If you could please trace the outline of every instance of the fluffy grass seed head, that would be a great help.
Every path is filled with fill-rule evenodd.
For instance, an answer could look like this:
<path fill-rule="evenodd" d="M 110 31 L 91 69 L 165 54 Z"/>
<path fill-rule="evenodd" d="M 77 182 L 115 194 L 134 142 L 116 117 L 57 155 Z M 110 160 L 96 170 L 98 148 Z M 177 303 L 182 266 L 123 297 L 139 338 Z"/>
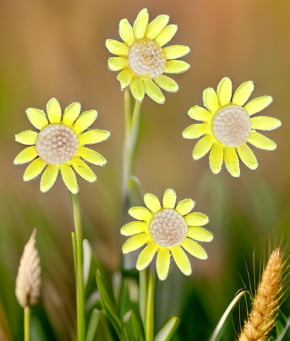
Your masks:
<path fill-rule="evenodd" d="M 256 131 L 259 130 L 272 130 L 278 128 L 281 124 L 280 120 L 272 117 L 254 115 L 267 107 L 272 103 L 272 96 L 266 96 L 257 97 L 249 101 L 248 100 L 254 89 L 254 85 L 252 81 L 244 81 L 232 94 L 232 83 L 230 78 L 224 77 L 219 83 L 216 91 L 212 88 L 208 88 L 203 91 L 203 100 L 205 108 L 197 105 L 190 108 L 188 112 L 189 117 L 200 122 L 189 126 L 183 131 L 183 137 L 187 139 L 199 139 L 194 148 L 192 154 L 194 160 L 198 160 L 204 156 L 209 152 L 209 162 L 210 168 L 214 174 L 220 173 L 224 161 L 227 171 L 234 177 L 239 177 L 240 173 L 239 158 L 249 169 L 256 169 L 258 166 L 258 162 L 248 143 L 260 149 L 269 150 L 274 150 L 276 147 L 276 143 L 267 137 Z"/>
<path fill-rule="evenodd" d="M 85 146 L 105 141 L 110 135 L 110 131 L 95 129 L 87 130 L 95 121 L 97 117 L 97 110 L 92 110 L 86 111 L 81 113 L 81 105 L 77 102 L 72 103 L 66 107 L 63 113 L 59 102 L 56 98 L 52 98 L 47 102 L 46 111 L 34 108 L 29 108 L 25 111 L 30 122 L 37 130 L 26 130 L 19 133 L 14 137 L 16 141 L 27 146 L 15 157 L 14 162 L 15 165 L 29 163 L 23 175 L 23 180 L 28 181 L 33 179 L 42 173 L 40 183 L 40 188 L 41 192 L 47 192 L 54 184 L 60 171 L 62 178 L 68 190 L 73 193 L 77 193 L 79 189 L 75 173 L 79 174 L 82 178 L 90 182 L 94 182 L 97 178 L 95 174 L 86 162 L 100 166 L 106 165 L 106 159 L 99 153 Z"/>
<path fill-rule="evenodd" d="M 23 308 L 29 306 L 35 305 L 39 302 L 41 281 L 40 274 L 41 273 L 39 256 L 35 245 L 36 239 L 36 230 L 33 230 L 32 234 L 29 240 L 25 246 L 21 257 L 16 280 L 16 287 L 15 291 L 17 299 L 19 303 Z"/>
<path fill-rule="evenodd" d="M 194 201 L 190 199 L 185 199 L 176 203 L 177 198 L 174 189 L 168 189 L 164 191 L 162 204 L 154 194 L 148 193 L 144 195 L 144 200 L 146 207 L 134 207 L 130 208 L 129 213 L 135 220 L 124 225 L 121 229 L 121 234 L 129 237 L 123 245 L 122 250 L 124 254 L 131 252 L 143 247 L 138 257 L 136 267 L 140 271 L 146 268 L 152 261 L 156 254 L 156 266 L 157 274 L 160 280 L 165 280 L 168 275 L 171 257 L 172 256 L 176 264 L 182 273 L 186 275 L 190 275 L 192 271 L 187 252 L 198 259 L 207 259 L 207 254 L 203 247 L 198 244 L 199 241 L 204 242 L 210 242 L 213 238 L 213 234 L 202 227 L 208 223 L 209 219 L 205 214 L 198 212 L 191 212 L 195 205 Z"/>
<path fill-rule="evenodd" d="M 106 39 L 106 46 L 110 53 L 116 56 L 108 58 L 108 65 L 110 70 L 115 71 L 119 71 L 117 78 L 119 81 L 122 89 L 129 87 L 134 98 L 139 101 L 143 100 L 145 93 L 154 101 L 158 103 L 165 103 L 165 98 L 160 88 L 169 92 L 178 92 L 178 84 L 170 77 L 163 74 L 166 73 L 172 74 L 184 72 L 189 69 L 190 65 L 183 61 L 176 59 L 184 56 L 190 52 L 189 46 L 179 45 L 164 46 L 173 38 L 177 30 L 177 25 L 169 24 L 169 15 L 159 15 L 150 22 L 148 11 L 145 7 L 138 14 L 132 27 L 127 19 L 122 19 L 119 24 L 119 34 L 123 42 L 111 39 Z"/>

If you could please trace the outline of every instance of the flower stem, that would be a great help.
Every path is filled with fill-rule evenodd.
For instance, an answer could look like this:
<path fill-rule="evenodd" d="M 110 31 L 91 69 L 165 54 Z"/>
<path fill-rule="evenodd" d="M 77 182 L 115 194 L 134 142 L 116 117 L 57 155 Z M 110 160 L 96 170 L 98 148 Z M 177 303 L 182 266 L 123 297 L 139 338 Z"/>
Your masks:
<path fill-rule="evenodd" d="M 155 285 L 155 276 L 153 270 L 149 268 L 148 282 L 147 289 L 147 297 L 146 295 L 147 300 L 146 304 L 145 323 L 145 341 L 153 341 L 154 337 L 154 305 Z"/>
<path fill-rule="evenodd" d="M 25 306 L 24 309 L 24 341 L 29 341 L 30 337 L 30 308 L 29 306 Z"/>
<path fill-rule="evenodd" d="M 71 194 L 72 207 L 73 211 L 73 217 L 74 221 L 76 242 L 76 246 L 74 250 L 75 267 L 76 289 L 77 316 L 77 341 L 85 341 L 85 311 L 84 307 L 85 301 L 84 285 L 83 274 L 83 245 L 81 224 L 80 211 L 79 203 L 77 195 Z"/>

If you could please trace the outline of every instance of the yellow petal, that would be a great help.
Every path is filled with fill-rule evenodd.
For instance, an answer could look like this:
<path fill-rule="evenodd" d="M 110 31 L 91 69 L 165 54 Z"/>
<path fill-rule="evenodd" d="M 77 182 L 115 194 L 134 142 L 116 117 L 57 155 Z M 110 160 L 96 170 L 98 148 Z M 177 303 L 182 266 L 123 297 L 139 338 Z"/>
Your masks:
<path fill-rule="evenodd" d="M 272 130 L 277 128 L 281 126 L 281 121 L 276 118 L 271 117 L 267 116 L 257 116 L 250 118 L 251 126 L 252 129 L 265 130 Z"/>
<path fill-rule="evenodd" d="M 209 111 L 204 108 L 197 105 L 191 107 L 188 112 L 189 117 L 195 120 L 200 121 L 206 121 L 206 122 L 210 120 L 212 116 L 209 112 Z"/>
<path fill-rule="evenodd" d="M 95 174 L 89 166 L 83 161 L 80 158 L 76 157 L 74 158 L 73 158 L 71 162 L 72 166 L 76 173 L 77 173 L 85 180 L 89 182 L 93 182 L 96 181 L 97 178 Z"/>
<path fill-rule="evenodd" d="M 262 96 L 260 97 L 254 98 L 254 99 L 247 103 L 244 107 L 244 108 L 250 116 L 256 113 L 261 111 L 267 107 L 271 104 L 273 100 L 271 96 Z"/>
<path fill-rule="evenodd" d="M 163 50 L 166 59 L 174 59 L 182 57 L 186 55 L 190 52 L 190 48 L 188 46 L 182 45 L 170 45 L 172 46 L 165 47 Z"/>
<path fill-rule="evenodd" d="M 118 71 L 124 69 L 126 67 L 127 67 L 128 62 L 127 58 L 121 57 L 110 57 L 108 60 L 108 66 L 111 71 Z"/>
<path fill-rule="evenodd" d="M 161 88 L 169 92 L 177 92 L 179 88 L 179 87 L 176 81 L 172 79 L 172 78 L 165 75 L 161 75 L 155 78 L 154 79 L 154 80 L 158 85 Z"/>
<path fill-rule="evenodd" d="M 248 147 L 246 143 L 237 147 L 238 154 L 243 163 L 249 168 L 254 170 L 255 169 L 258 167 L 258 162 L 254 154 L 250 148 Z"/>
<path fill-rule="evenodd" d="M 240 172 L 239 161 L 235 148 L 231 147 L 225 147 L 224 150 L 224 157 L 225 165 L 229 173 L 234 177 L 238 177 L 240 176 Z"/>
<path fill-rule="evenodd" d="M 178 60 L 170 60 L 166 62 L 165 73 L 177 73 L 175 74 L 181 73 L 187 71 L 190 67 L 190 66 L 187 62 Z"/>
<path fill-rule="evenodd" d="M 48 165 L 44 171 L 41 177 L 40 186 L 40 191 L 44 193 L 51 189 L 51 188 L 54 184 L 56 180 L 58 175 L 59 167 L 56 165 Z"/>
<path fill-rule="evenodd" d="M 68 126 L 69 126 L 74 123 L 74 122 L 80 114 L 81 110 L 81 104 L 77 102 L 74 102 L 72 103 L 66 107 L 63 116 L 63 123 Z"/>
<path fill-rule="evenodd" d="M 246 82 L 241 83 L 234 93 L 232 100 L 232 103 L 236 105 L 243 106 L 246 101 L 248 100 L 252 93 L 254 89 L 254 83 L 251 81 L 244 81 Z"/>
<path fill-rule="evenodd" d="M 68 165 L 66 164 L 62 164 L 60 169 L 62 178 L 64 183 L 67 188 L 71 193 L 76 194 L 79 190 L 75 173 L 72 168 Z"/>
<path fill-rule="evenodd" d="M 220 144 L 214 144 L 212 147 L 212 148 L 209 155 L 209 162 L 211 171 L 215 174 L 218 174 L 221 170 L 223 162 L 223 146 Z"/>
<path fill-rule="evenodd" d="M 25 145 L 33 145 L 37 142 L 36 141 L 38 134 L 37 132 L 30 130 L 25 130 L 15 135 L 15 141 L 21 143 Z"/>
<path fill-rule="evenodd" d="M 81 114 L 75 122 L 73 126 L 74 131 L 77 133 L 79 133 L 85 130 L 91 126 L 95 121 L 97 117 L 98 114 L 96 110 L 89 110 L 82 113 Z"/>
<path fill-rule="evenodd" d="M 157 103 L 162 104 L 165 102 L 165 98 L 159 87 L 149 78 L 148 78 L 144 80 L 144 86 L 146 94 L 154 101 Z"/>
<path fill-rule="evenodd" d="M 25 148 L 20 152 L 18 153 L 14 160 L 14 163 L 15 165 L 24 164 L 31 161 L 36 157 L 38 156 L 35 146 L 30 146 Z"/>
<path fill-rule="evenodd" d="M 134 77 L 136 78 L 133 78 L 130 84 L 130 89 L 133 96 L 136 100 L 140 102 L 143 100 L 145 93 L 144 85 L 142 80 L 138 77 Z"/>
<path fill-rule="evenodd" d="M 149 244 L 141 251 L 138 257 L 136 265 L 137 270 L 139 270 L 140 271 L 145 269 L 151 262 L 157 250 L 157 246 L 153 244 Z"/>
<path fill-rule="evenodd" d="M 181 215 L 185 215 L 189 213 L 194 207 L 195 206 L 195 202 L 191 199 L 184 199 L 180 201 L 179 201 L 177 205 L 175 210 Z"/>
<path fill-rule="evenodd" d="M 90 130 L 89 130 L 83 133 L 79 136 L 79 143 L 80 145 L 93 144 L 99 143 L 104 141 L 108 139 L 110 135 L 110 132 L 106 130 L 94 129 Z"/>
<path fill-rule="evenodd" d="M 193 149 L 192 156 L 194 160 L 197 160 L 201 158 L 207 154 L 211 148 L 213 144 L 213 140 L 211 136 L 207 135 L 203 137 L 198 141 Z"/>
<path fill-rule="evenodd" d="M 176 34 L 178 26 L 174 24 L 170 24 L 162 29 L 162 31 L 156 36 L 155 41 L 158 45 L 162 46 L 169 42 L 174 36 Z"/>
<path fill-rule="evenodd" d="M 176 192 L 172 189 L 169 188 L 164 191 L 163 198 L 163 207 L 167 209 L 173 209 L 175 207 L 176 203 L 177 195 L 176 197 Z"/>
<path fill-rule="evenodd" d="M 203 124 L 203 123 L 201 124 L 193 124 L 189 126 L 184 130 L 182 134 L 183 138 L 188 139 L 195 139 L 200 137 L 208 133 L 209 129 L 207 124 Z"/>
<path fill-rule="evenodd" d="M 51 124 L 52 123 L 59 123 L 61 120 L 62 111 L 61 108 L 59 101 L 55 98 L 51 98 L 47 103 L 46 107 L 48 118 Z"/>
<path fill-rule="evenodd" d="M 30 163 L 25 170 L 24 174 L 23 175 L 23 179 L 24 181 L 28 181 L 33 179 L 39 175 L 43 170 L 47 164 L 45 161 L 40 158 L 37 158 Z"/>
<path fill-rule="evenodd" d="M 201 226 L 206 225 L 209 221 L 209 220 L 208 216 L 202 213 L 198 212 L 193 212 L 188 214 L 184 217 L 187 224 L 187 225 L 192 226 Z"/>
<path fill-rule="evenodd" d="M 119 72 L 117 78 L 121 85 L 121 89 L 123 89 L 127 87 L 130 83 L 132 79 L 133 75 L 133 74 L 131 70 L 132 69 L 126 68 Z"/>
<path fill-rule="evenodd" d="M 232 95 L 232 83 L 230 78 L 228 77 L 224 77 L 219 83 L 217 87 L 217 94 L 220 104 L 221 105 L 223 106 L 230 103 Z"/>
<path fill-rule="evenodd" d="M 219 108 L 219 103 L 217 95 L 214 89 L 212 88 L 208 88 L 203 91 L 203 101 L 205 106 L 212 112 L 216 112 Z"/>
<path fill-rule="evenodd" d="M 123 41 L 129 46 L 134 42 L 134 37 L 133 30 L 127 19 L 122 19 L 119 24 L 119 34 Z"/>
<path fill-rule="evenodd" d="M 27 116 L 31 124 L 36 128 L 40 130 L 46 126 L 48 125 L 48 121 L 44 111 L 34 108 L 27 108 L 26 111 Z"/>
<path fill-rule="evenodd" d="M 152 218 L 152 214 L 147 208 L 140 206 L 133 206 L 135 207 L 131 207 L 128 212 L 130 216 L 138 220 L 144 221 L 148 221 Z"/>
<path fill-rule="evenodd" d="M 120 233 L 124 236 L 129 236 L 143 232 L 144 232 L 147 230 L 148 226 L 148 224 L 142 221 L 132 221 L 122 226 Z"/>
<path fill-rule="evenodd" d="M 153 40 L 162 30 L 168 23 L 169 21 L 169 16 L 167 15 L 159 15 L 149 23 L 147 29 L 146 34 L 146 38 Z"/>
<path fill-rule="evenodd" d="M 106 46 L 110 53 L 120 56 L 127 56 L 128 54 L 128 46 L 123 43 L 113 39 L 107 39 L 105 43 Z"/>
<path fill-rule="evenodd" d="M 161 205 L 159 200 L 157 196 L 151 193 L 146 193 L 144 196 L 144 201 L 146 206 L 154 213 L 158 212 L 161 209 Z"/>
<path fill-rule="evenodd" d="M 208 242 L 212 241 L 213 237 L 213 234 L 207 230 L 201 227 L 189 227 L 188 229 L 187 236 L 195 240 L 204 242 Z"/>
<path fill-rule="evenodd" d="M 148 10 L 145 8 L 138 13 L 138 14 L 134 22 L 133 27 L 134 37 L 135 35 L 136 40 L 144 38 L 145 33 L 147 28 L 149 17 Z"/>
<path fill-rule="evenodd" d="M 146 234 L 144 233 L 140 233 L 138 234 L 133 236 L 126 240 L 122 247 L 122 252 L 125 254 L 136 250 L 143 246 L 143 245 L 147 243 L 148 239 Z"/>
<path fill-rule="evenodd" d="M 170 254 L 167 248 L 162 248 L 157 252 L 156 265 L 156 269 L 158 277 L 160 280 L 164 280 L 167 278 L 169 270 L 170 262 Z"/>
<path fill-rule="evenodd" d="M 189 238 L 185 238 L 181 243 L 182 247 L 189 253 L 196 258 L 204 260 L 208 258 L 207 254 L 203 247 L 202 247 L 196 242 Z"/>
<path fill-rule="evenodd" d="M 260 149 L 268 150 L 270 151 L 275 150 L 277 146 L 275 142 L 267 137 L 255 131 L 251 131 L 247 139 L 247 142 L 251 143 L 251 144 Z"/>
<path fill-rule="evenodd" d="M 188 257 L 181 247 L 177 246 L 176 246 L 172 248 L 171 249 L 172 255 L 176 264 L 180 270 L 184 275 L 190 275 L 192 272 L 191 266 L 189 261 Z"/>
<path fill-rule="evenodd" d="M 80 147 L 79 150 L 78 155 L 84 159 L 86 161 L 98 166 L 104 166 L 107 162 L 105 158 L 99 153 L 91 149 L 84 147 Z"/>

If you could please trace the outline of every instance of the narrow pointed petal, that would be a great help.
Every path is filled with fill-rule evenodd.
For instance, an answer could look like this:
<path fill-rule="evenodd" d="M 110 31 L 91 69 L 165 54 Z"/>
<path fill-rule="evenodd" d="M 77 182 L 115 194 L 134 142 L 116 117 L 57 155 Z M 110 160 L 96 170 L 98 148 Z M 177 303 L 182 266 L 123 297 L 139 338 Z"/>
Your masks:
<path fill-rule="evenodd" d="M 175 207 L 176 203 L 177 195 L 176 197 L 176 192 L 172 189 L 168 188 L 170 189 L 165 190 L 164 194 L 163 195 L 163 207 L 167 209 L 173 209 Z"/>
<path fill-rule="evenodd" d="M 72 168 L 68 165 L 64 163 L 64 164 L 61 165 L 60 170 L 61 172 L 61 176 L 65 185 L 70 192 L 74 194 L 76 194 L 79 190 L 75 173 Z"/>
<path fill-rule="evenodd" d="M 201 123 L 203 124 L 193 124 L 189 126 L 185 129 L 184 130 L 182 134 L 183 138 L 188 139 L 195 139 L 200 137 L 208 133 L 209 129 L 208 124 L 207 124 Z"/>
<path fill-rule="evenodd" d="M 155 42 L 161 46 L 163 46 L 166 44 L 173 38 L 177 31 L 177 25 L 173 24 L 171 24 L 167 26 L 156 36 L 155 41 Z"/>
<path fill-rule="evenodd" d="M 251 95 L 254 89 L 254 85 L 253 81 L 246 81 L 242 83 L 241 83 L 234 93 L 232 100 L 232 103 L 236 105 L 243 106 L 249 98 Z"/>
<path fill-rule="evenodd" d="M 203 247 L 201 246 L 196 242 L 189 238 L 185 238 L 181 243 L 181 245 L 188 253 L 197 258 L 200 259 L 204 260 L 208 258 L 207 254 Z"/>
<path fill-rule="evenodd" d="M 234 177 L 238 177 L 240 176 L 240 172 L 239 161 L 235 148 L 231 147 L 225 147 L 224 150 L 224 157 L 225 165 L 229 173 Z"/>
<path fill-rule="evenodd" d="M 238 154 L 243 163 L 249 168 L 253 170 L 257 168 L 258 166 L 258 162 L 255 155 L 251 149 L 250 149 L 246 143 L 237 147 Z"/>
<path fill-rule="evenodd" d="M 76 173 L 80 175 L 83 179 L 91 183 L 97 180 L 97 177 L 91 168 L 83 161 L 80 158 L 76 157 L 74 158 L 73 158 L 71 162 L 72 166 Z"/>
<path fill-rule="evenodd" d="M 217 144 L 217 143 L 213 145 L 209 155 L 209 162 L 211 171 L 215 174 L 218 174 L 221 170 L 223 162 L 223 147 L 221 144 Z"/>
<path fill-rule="evenodd" d="M 177 60 L 170 60 L 166 62 L 165 73 L 174 73 L 176 74 L 181 73 L 186 71 L 190 68 L 190 64 L 186 63 L 188 62 Z"/>
<path fill-rule="evenodd" d="M 140 39 L 144 38 L 149 19 L 148 9 L 144 8 L 138 14 L 134 22 L 133 29 L 134 35 L 137 40 Z"/>
<path fill-rule="evenodd" d="M 33 145 L 37 142 L 36 141 L 38 134 L 37 132 L 30 130 L 25 130 L 15 135 L 15 141 L 25 145 Z"/>
<path fill-rule="evenodd" d="M 172 255 L 176 264 L 180 270 L 183 274 L 188 276 L 189 275 L 193 272 L 192 271 L 190 263 L 188 257 L 181 247 L 177 246 L 176 246 L 171 249 Z"/>
<path fill-rule="evenodd" d="M 175 59 L 180 58 L 186 55 L 190 52 L 190 48 L 188 46 L 182 45 L 170 45 L 172 46 L 165 47 L 163 50 L 165 57 L 167 60 L 171 59 Z"/>
<path fill-rule="evenodd" d="M 157 252 L 156 265 L 156 269 L 158 277 L 160 280 L 164 280 L 167 278 L 169 270 L 170 262 L 170 253 L 167 248 L 162 248 Z"/>
<path fill-rule="evenodd" d="M 26 114 L 30 122 L 33 126 L 39 130 L 40 130 L 43 128 L 48 125 L 48 121 L 46 115 L 43 110 L 38 109 L 34 108 L 30 108 L 26 109 Z"/>
<path fill-rule="evenodd" d="M 250 117 L 251 127 L 252 129 L 265 130 L 272 130 L 277 128 L 281 126 L 281 122 L 279 119 L 267 116 L 256 116 L 251 118 Z"/>
<path fill-rule="evenodd" d="M 204 242 L 208 242 L 212 241 L 213 237 L 213 234 L 209 231 L 201 227 L 189 227 L 188 230 L 187 236 L 195 240 Z"/>
<path fill-rule="evenodd" d="M 277 146 L 275 142 L 267 137 L 255 131 L 251 131 L 248 137 L 247 142 L 248 142 L 256 147 L 260 149 L 267 150 L 271 151 L 276 149 Z"/>
<path fill-rule="evenodd" d="M 107 160 L 99 153 L 91 149 L 84 147 L 80 147 L 79 150 L 78 155 L 88 162 L 98 166 L 104 166 L 107 162 Z"/>
<path fill-rule="evenodd" d="M 119 34 L 122 40 L 129 46 L 134 42 L 134 36 L 132 27 L 128 21 L 127 19 L 122 19 L 119 24 Z"/>
<path fill-rule="evenodd" d="M 128 54 L 128 46 L 123 43 L 113 39 L 107 39 L 105 43 L 106 46 L 110 53 L 120 56 L 127 56 Z"/>
<path fill-rule="evenodd" d="M 191 107 L 188 112 L 188 116 L 193 119 L 199 121 L 206 121 L 206 122 L 210 120 L 212 116 L 209 112 L 209 111 L 204 108 L 197 105 Z"/>
<path fill-rule="evenodd" d="M 157 246 L 153 244 L 149 244 L 141 251 L 138 257 L 136 265 L 137 270 L 141 271 L 148 267 L 155 255 L 157 250 Z"/>
<path fill-rule="evenodd" d="M 127 67 L 128 62 L 127 58 L 121 57 L 110 57 L 108 60 L 108 68 L 112 71 L 119 71 Z"/>
<path fill-rule="evenodd" d="M 159 15 L 149 23 L 147 29 L 146 34 L 146 38 L 153 40 L 163 29 L 168 24 L 169 20 L 169 16 L 167 15 Z"/>
<path fill-rule="evenodd" d="M 81 104 L 78 102 L 74 102 L 72 103 L 66 107 L 63 116 L 63 122 L 64 124 L 69 126 L 74 123 L 74 122 L 78 117 L 80 115 L 81 109 Z"/>
<path fill-rule="evenodd" d="M 155 78 L 154 79 L 155 83 L 156 82 L 158 86 L 168 92 L 173 92 L 173 93 L 178 91 L 179 87 L 176 81 L 172 79 L 172 78 L 165 75 L 161 75 Z"/>
<path fill-rule="evenodd" d="M 244 106 L 244 108 L 250 116 L 256 113 L 261 111 L 267 107 L 272 103 L 273 99 L 271 96 L 262 96 L 253 99 Z"/>
<path fill-rule="evenodd" d="M 144 196 L 144 201 L 147 207 L 154 213 L 158 212 L 161 208 L 161 205 L 159 200 L 157 196 L 151 193 L 146 193 Z"/>
<path fill-rule="evenodd" d="M 94 123 L 96 119 L 98 114 L 96 110 L 89 110 L 82 113 L 75 122 L 73 127 L 75 132 L 78 133 L 82 132 L 88 128 Z"/>
<path fill-rule="evenodd" d="M 147 229 L 148 224 L 142 221 L 132 221 L 122 226 L 120 233 L 124 236 L 129 236 L 143 232 L 145 232 Z"/>
<path fill-rule="evenodd" d="M 96 129 L 91 129 L 93 130 L 89 130 L 83 133 L 79 136 L 79 144 L 81 145 L 94 144 L 102 142 L 108 139 L 110 135 L 110 132 L 106 130 Z"/>
<path fill-rule="evenodd" d="M 136 77 L 134 78 L 133 78 L 130 84 L 130 89 L 133 96 L 136 100 L 140 102 L 143 100 L 145 93 L 144 84 L 142 80 L 140 78 Z"/>
<path fill-rule="evenodd" d="M 149 78 L 144 80 L 145 91 L 148 96 L 154 101 L 157 103 L 162 104 L 165 102 L 165 98 L 159 87 Z"/>
<path fill-rule="evenodd" d="M 186 222 L 188 226 L 201 226 L 206 225 L 209 221 L 209 220 L 208 216 L 202 213 L 198 212 L 193 212 L 188 214 L 184 217 Z"/>
<path fill-rule="evenodd" d="M 61 107 L 59 102 L 56 98 L 52 98 L 47 102 L 46 109 L 47 113 L 50 123 L 59 123 L 61 120 L 62 112 Z"/>
<path fill-rule="evenodd" d="M 204 104 L 211 112 L 215 113 L 219 108 L 219 101 L 216 93 L 214 89 L 212 88 L 208 88 L 203 91 L 203 100 Z"/>
<path fill-rule="evenodd" d="M 152 214 L 147 208 L 140 206 L 134 206 L 136 207 L 131 207 L 128 212 L 130 216 L 138 220 L 144 221 L 148 221 L 152 218 Z"/>
<path fill-rule="evenodd" d="M 40 191 L 44 193 L 51 189 L 51 188 L 55 183 L 58 175 L 59 167 L 56 165 L 48 165 L 44 171 L 41 177 L 40 184 Z"/>
<path fill-rule="evenodd" d="M 220 104 L 221 105 L 223 106 L 229 103 L 230 103 L 232 95 L 232 83 L 230 78 L 228 77 L 224 77 L 219 83 L 217 87 L 217 94 Z"/>
<path fill-rule="evenodd" d="M 37 158 L 30 163 L 25 170 L 24 174 L 23 175 L 23 180 L 25 181 L 29 181 L 33 179 L 39 175 L 43 170 L 46 167 L 47 163 L 43 160 L 41 158 Z"/>
<path fill-rule="evenodd" d="M 31 161 L 36 157 L 38 156 L 35 146 L 30 146 L 25 148 L 17 154 L 14 160 L 14 164 L 17 165 L 24 164 Z"/>
<path fill-rule="evenodd" d="M 132 69 L 126 68 L 119 72 L 117 78 L 121 85 L 121 89 L 125 89 L 130 83 L 132 79 L 133 75 L 133 74 L 131 70 Z"/>
<path fill-rule="evenodd" d="M 126 240 L 122 247 L 122 252 L 125 254 L 129 253 L 138 249 L 144 245 L 145 244 L 146 244 L 148 239 L 145 233 L 140 233 L 131 237 Z"/>
<path fill-rule="evenodd" d="M 195 204 L 195 202 L 191 199 L 184 199 L 180 201 L 179 201 L 177 205 L 175 210 L 182 216 L 187 214 L 194 208 Z"/>
<path fill-rule="evenodd" d="M 200 159 L 201 158 L 207 154 L 211 148 L 213 144 L 213 140 L 211 136 L 207 135 L 203 137 L 196 143 L 196 144 L 193 150 L 192 155 L 193 159 L 196 160 Z"/>

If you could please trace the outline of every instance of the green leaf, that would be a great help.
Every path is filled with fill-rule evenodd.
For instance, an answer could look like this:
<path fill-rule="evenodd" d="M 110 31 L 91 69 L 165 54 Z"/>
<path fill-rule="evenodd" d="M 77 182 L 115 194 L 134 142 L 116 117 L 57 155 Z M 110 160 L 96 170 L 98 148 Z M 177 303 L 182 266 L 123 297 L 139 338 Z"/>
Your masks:
<path fill-rule="evenodd" d="M 86 341 L 94 341 L 96 333 L 100 318 L 100 311 L 97 309 L 93 309 L 93 310 L 91 313 L 87 331 Z"/>
<path fill-rule="evenodd" d="M 129 197 L 130 205 L 135 206 L 138 204 L 143 203 L 143 194 L 142 185 L 139 179 L 135 176 L 131 176 L 128 180 L 128 185 Z"/>
<path fill-rule="evenodd" d="M 140 324 L 140 322 L 136 316 L 136 315 L 133 310 L 129 310 L 124 316 L 123 319 L 124 333 L 126 333 L 126 338 L 131 341 L 143 341 L 144 339 L 144 335 L 142 327 Z"/>
<path fill-rule="evenodd" d="M 154 341 L 169 341 L 172 337 L 179 324 L 180 320 L 178 317 L 172 316 L 159 331 L 156 336 L 155 335 Z"/>

